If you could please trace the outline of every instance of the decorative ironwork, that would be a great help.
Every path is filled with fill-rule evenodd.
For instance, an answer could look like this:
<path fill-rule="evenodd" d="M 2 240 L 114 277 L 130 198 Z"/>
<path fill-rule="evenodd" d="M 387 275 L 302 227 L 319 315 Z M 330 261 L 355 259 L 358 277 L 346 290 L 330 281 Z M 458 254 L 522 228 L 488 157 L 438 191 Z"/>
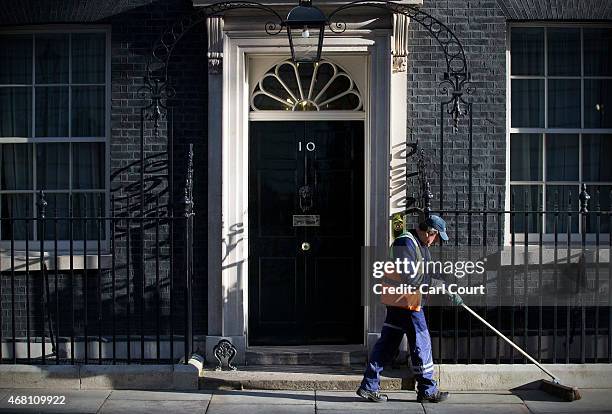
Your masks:
<path fill-rule="evenodd" d="M 465 117 L 470 112 L 469 103 L 463 99 L 463 94 L 472 94 L 474 90 L 469 81 L 470 77 L 471 76 L 463 77 L 459 74 L 446 72 L 444 75 L 444 79 L 440 84 L 441 92 L 445 94 L 450 94 L 451 96 L 450 100 L 443 102 L 443 106 L 447 106 L 447 112 L 451 117 L 453 121 L 453 131 L 458 132 L 459 120 Z"/>
<path fill-rule="evenodd" d="M 144 80 L 144 85 L 139 88 L 138 93 L 142 98 L 149 99 L 149 104 L 142 109 L 143 113 L 145 119 L 153 122 L 154 136 L 159 137 L 160 121 L 166 117 L 167 113 L 167 99 L 175 96 L 175 91 L 173 87 L 169 85 L 166 78 L 151 76 L 151 73 L 146 73 Z"/>
<path fill-rule="evenodd" d="M 222 371 L 225 365 L 229 370 L 238 370 L 232 363 L 237 353 L 236 347 L 229 341 L 225 339 L 221 339 L 213 348 L 213 354 L 218 362 L 217 367 L 214 369 L 217 371 Z"/>
<path fill-rule="evenodd" d="M 163 33 L 154 45 L 152 51 L 152 58 L 148 65 L 147 70 L 150 76 L 155 74 L 163 79 L 168 79 L 167 72 L 170 58 L 174 49 L 183 36 L 195 26 L 203 22 L 209 17 L 218 16 L 228 11 L 236 9 L 255 9 L 264 11 L 272 15 L 274 21 L 267 22 L 264 28 L 267 34 L 274 35 L 280 33 L 283 27 L 283 18 L 271 7 L 255 2 L 244 1 L 242 2 L 230 2 L 217 3 L 199 8 L 193 13 L 181 18 Z"/>
<path fill-rule="evenodd" d="M 189 148 L 187 156 L 187 172 L 184 191 L 184 215 L 186 218 L 190 217 L 194 215 L 193 183 L 193 144 L 189 144 Z"/>
<path fill-rule="evenodd" d="M 446 62 L 446 71 L 440 86 L 442 92 L 451 95 L 451 104 L 449 108 L 449 113 L 452 117 L 454 130 L 458 128 L 459 120 L 464 117 L 466 112 L 462 107 L 467 104 L 462 98 L 464 93 L 469 94 L 473 93 L 473 89 L 470 85 L 470 76 L 463 46 L 455 34 L 443 23 L 434 17 L 414 6 L 384 1 L 358 0 L 339 7 L 328 16 L 330 22 L 329 27 L 334 32 L 343 31 L 347 28 L 345 23 L 335 21 L 337 15 L 344 11 L 358 7 L 369 7 L 388 10 L 394 13 L 404 15 L 423 26 L 438 43 L 443 50 Z"/>
<path fill-rule="evenodd" d="M 581 191 L 579 195 L 580 209 L 580 213 L 588 213 L 588 203 L 591 197 L 587 192 L 587 186 L 583 182 L 582 186 Z"/>
<path fill-rule="evenodd" d="M 274 66 L 259 80 L 251 96 L 251 107 L 253 111 L 274 110 L 309 111 L 336 110 L 344 110 L 359 111 L 363 110 L 363 102 L 361 94 L 354 81 L 347 72 L 337 65 L 329 61 L 323 61 L 316 63 L 306 63 L 296 64 L 289 59 Z"/>
<path fill-rule="evenodd" d="M 48 205 L 48 203 L 46 200 L 45 192 L 42 188 L 40 191 L 39 189 L 39 195 L 38 199 L 36 203 L 38 210 L 38 217 L 42 218 L 43 220 L 46 216 L 46 209 Z"/>

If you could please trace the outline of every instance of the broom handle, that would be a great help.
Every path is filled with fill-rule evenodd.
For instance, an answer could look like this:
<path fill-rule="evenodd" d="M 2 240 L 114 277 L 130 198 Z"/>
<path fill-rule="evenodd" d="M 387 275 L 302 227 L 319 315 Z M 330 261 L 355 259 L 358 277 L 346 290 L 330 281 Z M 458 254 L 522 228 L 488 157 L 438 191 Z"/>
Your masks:
<path fill-rule="evenodd" d="M 553 382 L 558 382 L 558 378 L 554 375 L 528 354 L 517 345 L 508 338 L 479 315 L 473 310 L 465 304 L 462 304 L 463 308 L 465 309 L 489 328 L 528 359 L 553 379 Z"/>

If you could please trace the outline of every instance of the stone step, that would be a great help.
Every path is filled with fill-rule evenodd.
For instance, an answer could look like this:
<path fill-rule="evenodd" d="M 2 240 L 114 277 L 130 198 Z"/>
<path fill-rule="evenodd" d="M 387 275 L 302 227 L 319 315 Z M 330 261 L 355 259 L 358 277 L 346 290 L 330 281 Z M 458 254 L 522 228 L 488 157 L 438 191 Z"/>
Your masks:
<path fill-rule="evenodd" d="M 283 347 L 271 346 L 259 346 L 247 348 L 245 358 L 247 366 L 272 365 L 324 365 L 328 366 L 333 365 L 348 367 L 354 365 L 358 365 L 362 366 L 365 362 L 367 357 L 367 353 L 362 345 L 344 345 L 340 346 L 326 345 L 316 345 L 314 346 L 287 346 Z"/>
<path fill-rule="evenodd" d="M 362 380 L 363 368 L 362 364 L 349 367 L 335 365 L 331 366 L 297 365 L 280 365 L 240 366 L 238 371 L 222 371 L 200 370 L 199 389 L 247 389 L 280 390 L 356 390 Z M 525 389 L 535 389 L 540 388 L 541 380 L 550 378 L 533 364 L 513 364 L 485 365 L 441 364 L 434 367 L 434 377 L 442 389 L 450 391 L 485 391 Z M 545 367 L 559 377 L 562 384 L 582 388 L 612 388 L 612 364 L 544 364 Z M 384 369 L 381 384 L 382 390 L 414 390 L 414 380 L 408 367 L 402 366 L 401 369 Z"/>
<path fill-rule="evenodd" d="M 200 389 L 248 389 L 271 390 L 334 390 L 355 391 L 359 386 L 363 376 L 363 366 L 356 367 L 330 366 L 294 365 L 270 365 L 248 366 L 239 367 L 238 371 L 224 371 L 204 370 L 200 372 L 199 385 Z M 381 387 L 386 390 L 414 390 L 414 382 L 412 378 L 402 378 L 401 375 L 406 375 L 405 371 L 386 370 L 385 375 L 381 380 Z"/>

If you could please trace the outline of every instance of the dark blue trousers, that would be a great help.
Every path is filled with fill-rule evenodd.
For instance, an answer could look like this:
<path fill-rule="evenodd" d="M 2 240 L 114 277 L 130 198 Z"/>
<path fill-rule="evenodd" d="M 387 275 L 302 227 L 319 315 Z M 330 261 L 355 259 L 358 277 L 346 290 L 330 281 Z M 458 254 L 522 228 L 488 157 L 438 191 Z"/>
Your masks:
<path fill-rule="evenodd" d="M 376 343 L 370 356 L 364 375 L 361 387 L 370 391 L 378 391 L 380 386 L 380 375 L 385 364 L 391 363 L 393 358 L 396 354 L 404 334 L 407 336 L 413 372 L 417 383 L 417 390 L 419 394 L 430 395 L 437 392 L 437 384 L 433 377 L 434 370 L 431 346 L 431 341 L 423 310 L 417 312 L 395 307 L 387 307 L 387 313 L 380 337 Z"/>

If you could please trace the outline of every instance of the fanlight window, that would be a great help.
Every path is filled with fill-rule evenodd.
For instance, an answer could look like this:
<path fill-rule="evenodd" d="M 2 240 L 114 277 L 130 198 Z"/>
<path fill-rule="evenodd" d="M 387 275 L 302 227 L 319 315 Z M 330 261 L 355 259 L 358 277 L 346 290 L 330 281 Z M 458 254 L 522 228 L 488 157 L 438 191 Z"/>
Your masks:
<path fill-rule="evenodd" d="M 278 64 L 271 69 L 259 80 L 251 97 L 251 110 L 256 111 L 275 110 L 298 111 L 313 111 L 336 110 L 363 111 L 363 103 L 361 95 L 352 78 L 338 66 L 328 61 L 323 60 L 316 63 L 303 63 L 297 64 L 288 60 Z"/>

